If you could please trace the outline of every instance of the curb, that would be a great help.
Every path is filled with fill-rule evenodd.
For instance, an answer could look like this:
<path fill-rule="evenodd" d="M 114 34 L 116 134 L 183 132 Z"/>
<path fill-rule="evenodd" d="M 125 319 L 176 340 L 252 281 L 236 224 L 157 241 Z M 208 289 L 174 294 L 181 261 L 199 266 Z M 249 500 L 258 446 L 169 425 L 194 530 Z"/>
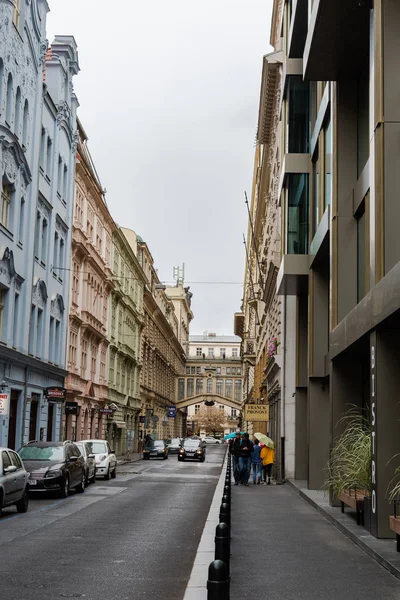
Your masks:
<path fill-rule="evenodd" d="M 363 550 L 367 554 L 397 578 L 400 579 L 400 568 L 399 568 L 383 556 L 369 544 L 342 523 L 309 496 L 291 480 L 286 480 L 286 482 L 296 493 L 349 539 Z M 360 528 L 364 538 L 371 538 L 371 542 L 375 541 L 379 543 L 379 541 L 362 528 Z M 395 545 L 395 540 L 393 540 L 393 548 Z"/>
<path fill-rule="evenodd" d="M 189 580 L 184 595 L 183 600 L 207 600 L 207 591 L 208 569 L 215 556 L 215 531 L 216 527 L 219 523 L 219 514 L 222 494 L 225 483 L 225 469 L 228 453 L 226 452 L 223 460 L 221 472 L 214 494 L 195 558 Z"/>

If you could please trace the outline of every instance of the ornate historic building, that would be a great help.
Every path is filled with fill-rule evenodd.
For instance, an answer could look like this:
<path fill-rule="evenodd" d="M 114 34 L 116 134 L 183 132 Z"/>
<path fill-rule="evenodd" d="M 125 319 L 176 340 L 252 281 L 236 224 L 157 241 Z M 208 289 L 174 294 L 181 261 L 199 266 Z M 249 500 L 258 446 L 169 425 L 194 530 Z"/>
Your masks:
<path fill-rule="evenodd" d="M 68 349 L 68 376 L 66 381 L 67 397 L 65 420 L 65 438 L 74 440 L 103 437 L 108 429 L 109 374 L 108 369 L 109 327 L 111 297 L 111 293 L 116 285 L 112 269 L 112 239 L 115 226 L 106 204 L 103 189 L 92 160 L 82 125 L 78 123 L 79 138 L 76 161 L 75 200 L 73 223 L 71 269 L 71 296 L 69 320 Z"/>
<path fill-rule="evenodd" d="M 143 297 L 144 293 L 145 277 L 136 256 L 137 250 L 136 235 L 132 230 L 121 228 L 117 226 L 113 233 L 113 250 L 112 265 L 114 286 L 111 297 L 111 312 L 109 332 L 110 343 L 109 352 L 109 399 L 117 408 L 108 420 L 107 437 L 118 454 L 124 454 L 129 451 L 138 449 L 139 420 L 139 413 L 141 409 L 140 390 L 140 376 L 141 364 L 140 360 L 141 336 L 144 324 L 144 304 Z"/>
<path fill-rule="evenodd" d="M 72 80 L 79 70 L 76 44 L 72 37 L 57 37 L 51 47 L 44 72 L 47 47 L 45 28 L 48 6 L 46 0 L 37 0 L 30 2 L 0 2 L 0 165 L 2 180 L 0 215 L 0 310 L 1 348 L 0 355 L 2 387 L 8 396 L 0 427 L 0 443 L 15 448 L 29 439 L 58 440 L 61 434 L 61 404 L 46 394 L 48 387 L 63 387 L 65 374 L 65 348 L 67 325 L 65 309 L 68 305 L 69 283 L 69 252 L 71 233 L 72 199 L 76 147 L 75 136 L 77 100 L 73 92 Z"/>
<path fill-rule="evenodd" d="M 190 307 L 190 292 L 184 290 L 182 283 L 178 285 L 178 291 L 174 296 L 174 302 L 169 296 L 169 290 L 175 290 L 160 283 L 154 264 L 153 258 L 146 243 L 138 236 L 138 259 L 146 279 L 144 294 L 144 306 L 145 322 L 142 338 L 141 355 L 142 367 L 140 384 L 142 409 L 141 416 L 140 435 L 142 439 L 147 432 L 154 437 L 165 438 L 186 435 L 186 409 L 176 411 L 176 417 L 168 417 L 168 407 L 176 405 L 178 377 L 184 376 L 186 359 L 184 344 L 187 339 L 184 323 L 188 325 L 193 316 Z M 176 314 L 175 307 L 178 303 L 183 312 Z M 187 297 L 182 304 L 183 297 Z"/>

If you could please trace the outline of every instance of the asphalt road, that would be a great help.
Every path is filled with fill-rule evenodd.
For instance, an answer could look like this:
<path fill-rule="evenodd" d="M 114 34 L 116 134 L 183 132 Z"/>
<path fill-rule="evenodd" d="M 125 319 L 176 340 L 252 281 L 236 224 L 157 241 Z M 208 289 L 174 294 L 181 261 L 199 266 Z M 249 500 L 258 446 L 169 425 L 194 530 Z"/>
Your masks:
<path fill-rule="evenodd" d="M 143 598 L 158 600 L 179 600 L 183 597 L 204 525 L 221 469 L 225 448 L 218 446 L 208 446 L 206 463 L 178 462 L 175 455 L 164 461 L 141 461 L 118 467 L 117 479 L 107 482 L 99 479 L 82 494 L 73 494 L 67 499 L 34 497 L 26 514 L 18 515 L 14 508 L 4 509 L 4 515 L 0 519 L 0 600 L 56 600 L 60 598 L 83 598 L 87 600 L 134 600 Z"/>

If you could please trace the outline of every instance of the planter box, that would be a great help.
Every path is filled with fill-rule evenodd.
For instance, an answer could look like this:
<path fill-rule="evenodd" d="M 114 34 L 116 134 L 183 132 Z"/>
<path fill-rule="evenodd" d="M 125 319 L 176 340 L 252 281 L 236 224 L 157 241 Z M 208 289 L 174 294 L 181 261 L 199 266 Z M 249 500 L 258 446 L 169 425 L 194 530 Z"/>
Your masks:
<path fill-rule="evenodd" d="M 364 527 L 370 534 L 371 532 L 371 498 L 367 496 L 364 496 Z"/>
<path fill-rule="evenodd" d="M 400 517 L 389 516 L 389 525 L 391 530 L 396 533 L 397 547 L 397 552 L 400 552 Z"/>
<path fill-rule="evenodd" d="M 364 523 L 364 505 L 365 491 L 351 490 L 342 493 L 339 498 L 341 502 L 341 508 L 343 513 L 345 505 L 355 510 L 357 514 L 357 525 L 360 525 Z"/>

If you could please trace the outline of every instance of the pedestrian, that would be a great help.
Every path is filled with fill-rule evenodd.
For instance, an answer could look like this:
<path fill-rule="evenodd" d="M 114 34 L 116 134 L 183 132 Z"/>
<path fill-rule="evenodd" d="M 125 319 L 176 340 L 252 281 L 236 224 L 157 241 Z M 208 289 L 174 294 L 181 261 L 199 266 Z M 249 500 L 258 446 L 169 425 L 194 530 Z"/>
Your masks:
<path fill-rule="evenodd" d="M 250 474 L 251 464 L 251 456 L 253 449 L 253 443 L 249 440 L 249 435 L 247 432 L 243 434 L 240 447 L 239 464 L 239 480 L 242 485 L 249 486 L 248 482 Z"/>
<path fill-rule="evenodd" d="M 241 443 L 240 432 L 236 432 L 235 438 L 231 439 L 229 446 L 229 451 L 232 457 L 232 462 L 233 472 L 235 483 L 234 485 L 239 485 L 239 460 L 241 447 Z"/>
<path fill-rule="evenodd" d="M 264 446 L 261 451 L 260 455 L 262 462 L 262 472 L 263 480 L 264 484 L 270 484 L 271 473 L 273 464 L 274 463 L 275 453 L 274 449 L 266 446 Z"/>
<path fill-rule="evenodd" d="M 261 453 L 261 448 L 258 439 L 254 438 L 253 451 L 251 455 L 252 468 L 253 476 L 253 484 L 260 484 L 261 480 L 262 465 L 260 453 Z"/>

